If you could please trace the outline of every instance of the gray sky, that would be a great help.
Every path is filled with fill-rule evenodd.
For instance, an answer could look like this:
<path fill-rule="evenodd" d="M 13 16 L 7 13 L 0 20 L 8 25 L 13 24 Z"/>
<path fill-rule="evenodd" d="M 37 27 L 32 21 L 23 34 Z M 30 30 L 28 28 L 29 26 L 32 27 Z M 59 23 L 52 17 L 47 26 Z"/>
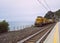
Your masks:
<path fill-rule="evenodd" d="M 0 20 L 6 19 L 8 21 L 34 21 L 37 16 L 44 16 L 46 12 L 50 10 L 51 9 L 53 11 L 55 11 L 59 9 L 60 9 L 60 0 L 40 0 L 40 2 L 42 2 L 45 6 L 47 9 L 45 9 L 43 5 L 36 0 L 0 0 Z M 50 8 L 50 9 L 49 9 L 45 3 L 45 1 L 46 1 L 48 5 Z"/>

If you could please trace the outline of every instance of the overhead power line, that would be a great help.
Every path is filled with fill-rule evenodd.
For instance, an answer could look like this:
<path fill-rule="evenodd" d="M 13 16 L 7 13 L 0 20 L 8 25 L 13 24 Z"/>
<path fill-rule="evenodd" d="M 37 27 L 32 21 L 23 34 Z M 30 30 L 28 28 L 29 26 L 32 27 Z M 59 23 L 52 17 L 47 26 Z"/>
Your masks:
<path fill-rule="evenodd" d="M 39 1 L 41 0 L 36 0 L 47 10 L 48 10 L 46 6 L 45 8 L 45 5 L 41 2 Z"/>
<path fill-rule="evenodd" d="M 51 10 L 46 1 L 47 0 L 44 0 L 45 3 L 50 11 L 51 11 Z"/>

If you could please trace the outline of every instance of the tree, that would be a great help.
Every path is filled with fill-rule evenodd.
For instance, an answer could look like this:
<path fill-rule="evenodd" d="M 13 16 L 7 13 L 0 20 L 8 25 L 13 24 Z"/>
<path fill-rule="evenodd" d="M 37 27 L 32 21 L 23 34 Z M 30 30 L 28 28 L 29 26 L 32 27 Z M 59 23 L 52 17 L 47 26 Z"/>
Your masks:
<path fill-rule="evenodd" d="M 0 33 L 8 32 L 9 28 L 9 26 L 8 21 L 7 23 L 4 19 L 1 23 L 0 21 Z"/>

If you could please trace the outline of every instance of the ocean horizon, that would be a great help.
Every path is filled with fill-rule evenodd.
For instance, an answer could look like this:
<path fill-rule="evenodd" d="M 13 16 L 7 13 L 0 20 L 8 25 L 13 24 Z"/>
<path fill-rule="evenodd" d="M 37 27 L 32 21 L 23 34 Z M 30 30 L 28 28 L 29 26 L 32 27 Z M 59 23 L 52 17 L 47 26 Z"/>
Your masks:
<path fill-rule="evenodd" d="M 22 29 L 28 27 L 29 27 L 35 23 L 31 21 L 32 22 L 25 22 L 15 21 L 11 21 L 7 23 L 9 23 L 9 31 L 13 31 Z"/>

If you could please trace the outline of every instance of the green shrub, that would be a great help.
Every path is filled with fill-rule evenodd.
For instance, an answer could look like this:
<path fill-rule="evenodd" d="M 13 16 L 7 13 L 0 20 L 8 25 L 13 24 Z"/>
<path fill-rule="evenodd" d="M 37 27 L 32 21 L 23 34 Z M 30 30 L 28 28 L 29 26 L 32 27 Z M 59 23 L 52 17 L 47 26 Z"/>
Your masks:
<path fill-rule="evenodd" d="M 9 28 L 9 26 L 8 21 L 7 23 L 4 19 L 1 23 L 0 21 L 0 33 L 8 32 Z"/>

